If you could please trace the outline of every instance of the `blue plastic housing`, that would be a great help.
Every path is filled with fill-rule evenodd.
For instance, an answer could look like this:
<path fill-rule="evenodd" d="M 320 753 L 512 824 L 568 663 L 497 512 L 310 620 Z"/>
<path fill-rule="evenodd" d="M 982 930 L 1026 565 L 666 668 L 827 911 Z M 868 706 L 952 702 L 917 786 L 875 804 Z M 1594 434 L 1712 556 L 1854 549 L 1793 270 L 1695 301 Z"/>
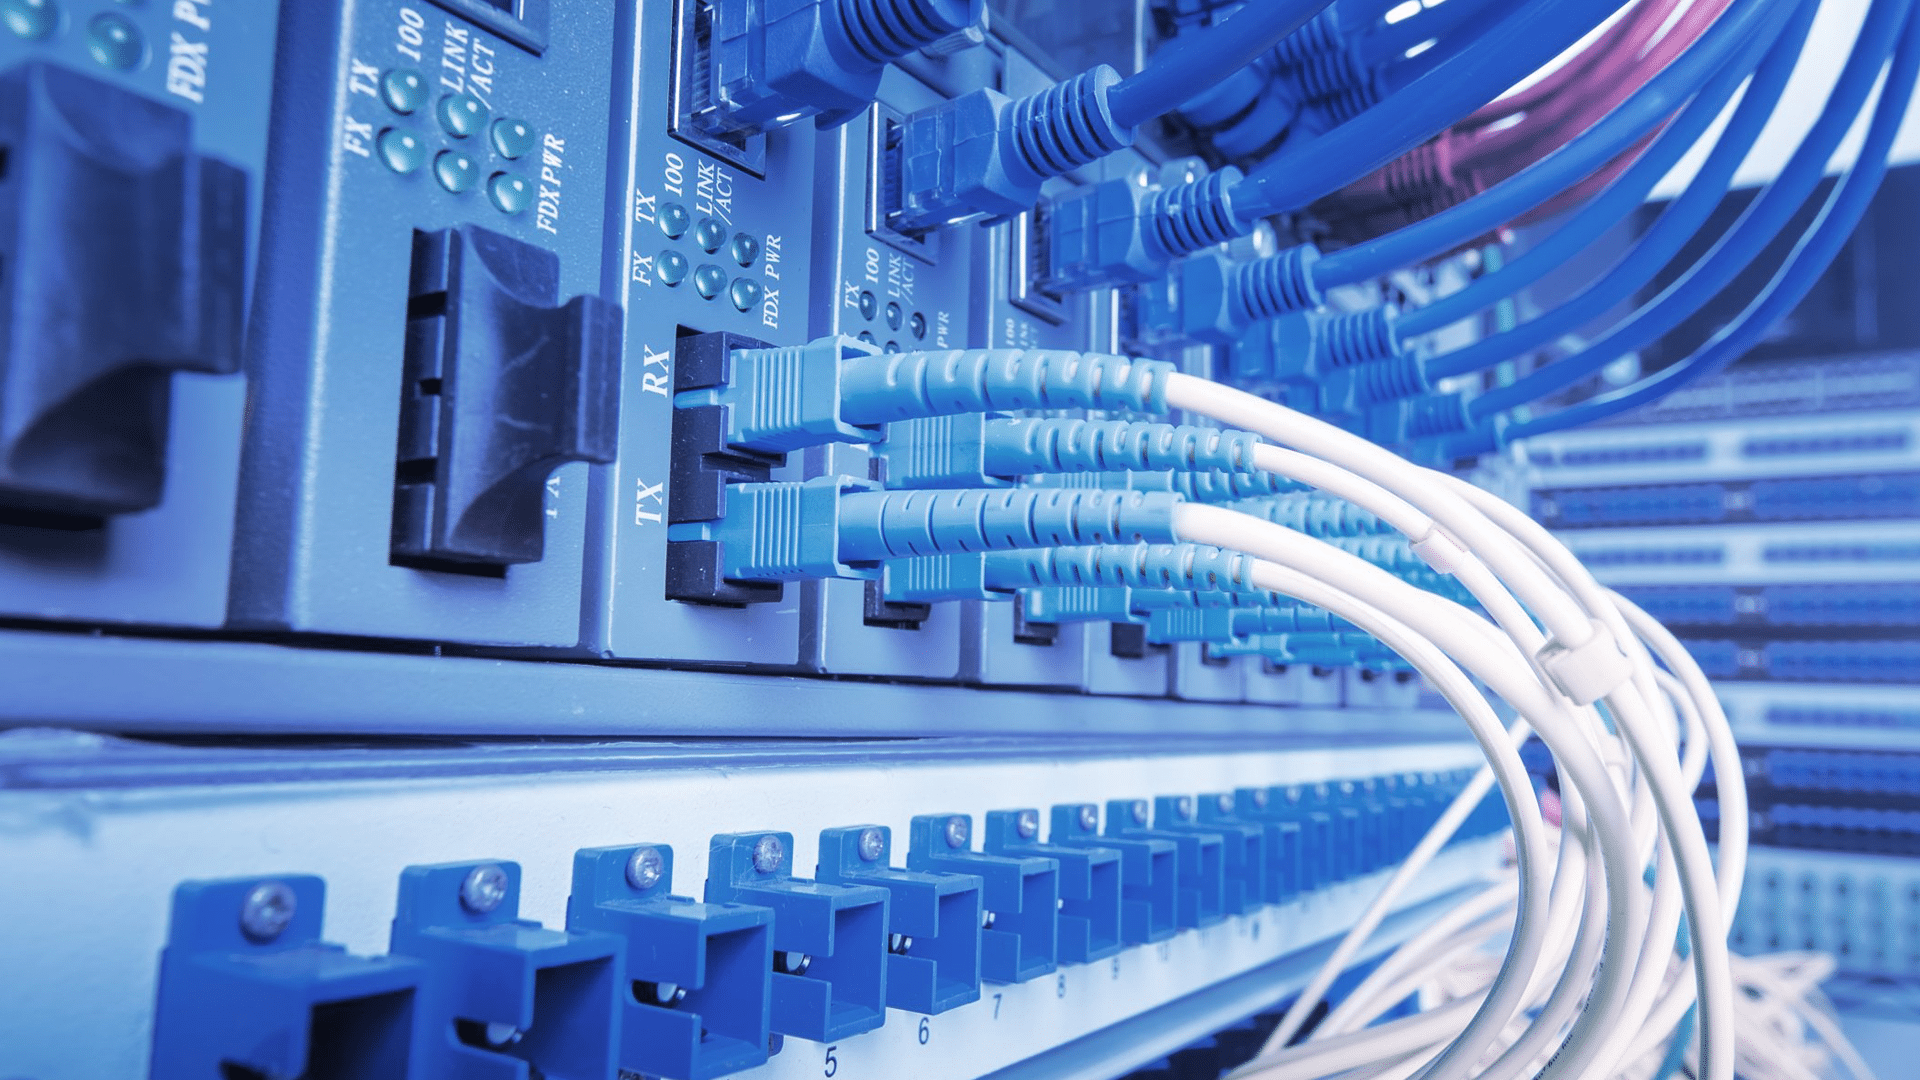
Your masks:
<path fill-rule="evenodd" d="M 974 874 L 891 868 L 891 828 L 868 825 L 822 830 L 817 877 L 821 882 L 878 886 L 889 891 L 887 1006 L 924 1014 L 937 1014 L 979 999 L 981 991 L 982 878 Z"/>
<path fill-rule="evenodd" d="M 991 983 L 1023 983 L 1057 969 L 1057 917 L 1060 897 L 1058 864 L 1050 859 L 977 853 L 972 850 L 972 822 L 966 814 L 915 815 L 910 824 L 909 869 L 975 874 L 983 881 L 982 978 Z"/>

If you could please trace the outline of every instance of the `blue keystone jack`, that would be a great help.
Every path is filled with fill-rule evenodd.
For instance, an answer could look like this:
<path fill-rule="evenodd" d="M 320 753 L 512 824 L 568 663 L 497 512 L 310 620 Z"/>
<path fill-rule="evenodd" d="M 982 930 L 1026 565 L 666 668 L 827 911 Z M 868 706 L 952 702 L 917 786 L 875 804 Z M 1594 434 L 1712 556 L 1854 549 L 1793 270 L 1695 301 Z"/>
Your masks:
<path fill-rule="evenodd" d="M 569 932 L 544 928 L 534 921 L 517 919 L 521 873 L 518 863 L 481 861 L 410 867 L 402 872 L 390 948 L 395 955 L 413 956 L 428 966 L 419 991 L 414 1060 L 417 1075 L 460 1077 L 469 1080 L 520 1080 L 532 1074 L 560 1078 L 605 1078 L 614 1071 L 619 1031 L 615 987 L 626 944 L 620 936 L 595 931 Z"/>
<path fill-rule="evenodd" d="M 885 1021 L 889 892 L 876 886 L 832 884 L 792 876 L 792 834 L 783 832 L 719 834 L 711 840 L 706 897 L 711 902 L 751 902 L 773 909 L 772 1028 L 777 1033 L 826 1043 L 878 1028 Z"/>
<path fill-rule="evenodd" d="M 1232 794 L 1220 793 L 1195 799 L 1187 796 L 1160 796 L 1154 800 L 1155 828 L 1206 836 L 1218 836 L 1222 843 L 1224 887 L 1222 909 L 1228 915 L 1247 914 L 1267 903 L 1265 836 L 1261 826 L 1238 822 L 1231 817 L 1234 806 Z"/>
<path fill-rule="evenodd" d="M 325 886 L 317 875 L 291 876 L 184 882 L 175 889 L 168 941 L 161 955 L 150 1077 L 154 1080 L 196 1080 L 244 1073 L 265 1076 L 350 1076 L 372 1080 L 405 1080 L 409 1076 L 417 994 L 426 970 L 420 962 L 407 957 L 360 957 L 320 940 Z"/>
<path fill-rule="evenodd" d="M 817 878 L 823 882 L 880 886 L 889 891 L 887 1001 L 889 1007 L 933 1015 L 980 999 L 983 880 L 975 874 L 904 870 L 890 867 L 891 829 L 870 825 L 822 830 Z"/>
<path fill-rule="evenodd" d="M 1148 801 L 1117 799 L 1108 801 L 1105 837 L 1169 840 L 1179 849 L 1176 924 L 1182 928 L 1195 928 L 1216 924 L 1224 919 L 1225 868 L 1223 842 L 1218 833 L 1183 831 L 1157 827 L 1150 823 Z"/>
<path fill-rule="evenodd" d="M 773 911 L 754 905 L 702 903 L 671 894 L 673 853 L 667 844 L 639 844 L 577 850 L 566 922 L 570 932 L 606 931 L 624 938 L 627 944 L 623 981 L 619 1067 L 624 1071 L 679 1080 L 708 1080 L 754 1067 L 768 1060 Z"/>
<path fill-rule="evenodd" d="M 1167 940 L 1177 932 L 1178 876 L 1179 853 L 1173 841 L 1156 838 L 1129 838 L 1102 836 L 1099 831 L 1099 808 L 1095 803 L 1055 805 L 1051 810 L 1050 843 L 1054 846 L 1103 849 L 1118 852 L 1121 863 L 1121 939 L 1129 945 Z"/>
<path fill-rule="evenodd" d="M 1047 844 L 1039 841 L 1041 821 L 1038 809 L 989 811 L 983 836 L 983 848 L 988 854 L 1050 858 L 1058 864 L 1059 883 L 1058 952 L 1061 963 L 1089 963 L 1118 953 L 1123 946 L 1121 931 L 1121 853 L 1111 848 Z"/>
<path fill-rule="evenodd" d="M 909 869 L 974 874 L 983 880 L 982 976 L 987 982 L 1021 983 L 1055 971 L 1057 964 L 1059 885 L 1058 863 L 1046 858 L 975 853 L 971 850 L 972 824 L 970 816 L 957 814 L 916 815 L 910 822 Z"/>

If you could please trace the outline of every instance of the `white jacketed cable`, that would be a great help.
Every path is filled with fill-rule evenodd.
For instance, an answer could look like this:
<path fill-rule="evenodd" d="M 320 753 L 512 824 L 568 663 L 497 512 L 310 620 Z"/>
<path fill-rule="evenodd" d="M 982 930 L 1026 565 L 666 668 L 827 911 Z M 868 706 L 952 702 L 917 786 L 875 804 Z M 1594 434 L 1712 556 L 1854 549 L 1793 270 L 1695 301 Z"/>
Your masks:
<path fill-rule="evenodd" d="M 1379 996 L 1382 987 L 1399 979 L 1406 970 L 1423 961 L 1446 942 L 1485 924 L 1509 920 L 1518 897 L 1516 878 L 1490 887 L 1454 907 L 1398 947 L 1372 971 L 1316 1025 L 1313 1034 L 1319 1036 L 1338 1034 L 1350 1029 L 1346 1022 L 1349 1017 L 1361 1017 L 1366 1004 Z"/>
<path fill-rule="evenodd" d="M 1595 1000 L 1614 1003 L 1625 993 L 1632 952 L 1621 952 L 1633 938 L 1627 929 L 1638 920 L 1637 875 L 1626 838 L 1630 831 L 1627 816 L 1604 766 L 1573 727 L 1559 700 L 1535 680 L 1532 670 L 1513 664 L 1510 655 L 1488 648 L 1479 634 L 1463 633 L 1457 622 L 1479 616 L 1414 587 L 1338 549 L 1276 525 L 1218 507 L 1184 504 L 1176 510 L 1175 529 L 1183 537 L 1281 562 L 1256 562 L 1250 574 L 1256 587 L 1296 596 L 1297 580 L 1310 573 L 1337 581 L 1341 589 L 1368 603 L 1387 608 L 1421 634 L 1439 644 L 1522 713 L 1561 760 L 1564 776 L 1582 789 L 1596 822 L 1608 884 L 1609 924 L 1619 929 L 1604 946 L 1613 962 L 1603 968 L 1594 992 Z M 1469 1063 L 1517 1010 L 1539 950 L 1542 930 L 1524 909 L 1508 962 L 1482 1010 L 1434 1065 L 1434 1076 L 1452 1060 Z M 1298 570 L 1290 575 L 1283 566 L 1290 561 Z M 1539 812 L 1529 799 L 1528 812 Z"/>

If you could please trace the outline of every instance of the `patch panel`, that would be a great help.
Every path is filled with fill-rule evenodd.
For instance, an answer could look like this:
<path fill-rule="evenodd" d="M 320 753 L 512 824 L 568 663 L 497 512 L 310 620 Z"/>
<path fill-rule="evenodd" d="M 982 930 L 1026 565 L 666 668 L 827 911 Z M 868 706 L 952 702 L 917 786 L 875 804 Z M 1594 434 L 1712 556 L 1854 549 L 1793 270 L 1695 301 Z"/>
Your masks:
<path fill-rule="evenodd" d="M 1758 362 L 1729 373 L 1709 377 L 1608 423 L 1609 427 L 1705 422 L 1761 417 L 1920 408 L 1920 356 L 1903 350 L 1876 354 L 1859 354 L 1820 359 Z"/>
<path fill-rule="evenodd" d="M 1833 954 L 1844 973 L 1906 979 L 1920 973 L 1920 880 L 1911 860 L 1878 855 L 1755 848 L 1750 857 L 1750 870 L 1730 939 L 1735 948 L 1751 953 L 1806 948 Z"/>
<path fill-rule="evenodd" d="M 1802 682 L 1846 682 L 1901 683 L 1920 681 L 1920 642 L 1909 640 L 1855 640 L 1837 641 L 1809 640 L 1741 641 L 1690 639 L 1685 644 L 1710 677 Z"/>
<path fill-rule="evenodd" d="M 1606 426 L 1527 439 L 1524 448 L 1526 468 L 1536 488 L 1551 489 L 1694 480 L 1744 480 L 1770 476 L 1911 471 L 1920 459 L 1920 423 L 1910 411 L 1877 411 L 1834 415 L 1814 414 L 1686 424 Z"/>
<path fill-rule="evenodd" d="M 1896 582 L 1835 583 L 1819 585 L 1775 585 L 1753 586 L 1712 585 L 1626 586 L 1619 591 L 1665 624 L 1678 627 L 1739 626 L 1784 634 L 1846 631 L 1862 633 L 1920 626 L 1920 584 Z"/>
<path fill-rule="evenodd" d="M 54 964 L 102 989 L 96 1009 L 69 1013 L 18 985 L 8 992 L 0 1068 L 48 1079 L 141 1069 L 151 1037 L 248 1069 L 298 1068 L 304 1031 L 335 1055 L 310 1062 L 349 1075 L 418 1075 L 424 1045 L 410 1039 L 452 1015 L 457 1053 L 478 1062 L 518 1057 L 541 1068 L 610 1043 L 627 1056 L 642 1031 L 645 1056 L 618 1059 L 655 1075 L 723 1075 L 770 1051 L 763 1076 L 810 1076 L 830 1059 L 855 1075 L 972 1076 L 1027 1059 L 1235 975 L 1250 978 L 1244 1016 L 1280 998 L 1304 969 L 1286 958 L 1337 932 L 1379 881 L 1389 846 L 1362 863 L 1314 857 L 1339 831 L 1300 833 L 1305 874 L 1278 907 L 1256 902 L 1204 929 L 1053 961 L 1039 978 L 996 984 L 987 965 L 977 999 L 916 1015 L 894 1008 L 866 1035 L 823 1029 L 766 1043 L 782 1026 L 781 986 L 830 1002 L 829 1023 L 845 1022 L 844 997 L 879 993 L 923 944 L 885 935 L 905 886 L 959 899 L 930 943 L 959 926 L 979 934 L 975 903 L 999 913 L 979 941 L 1008 930 L 1006 901 L 971 891 L 1003 868 L 1043 885 L 1045 927 L 1067 929 L 1084 909 L 1052 904 L 1056 857 L 1017 851 L 1026 819 L 1038 839 L 1045 816 L 1009 809 L 983 854 L 965 829 L 994 807 L 1053 803 L 1053 843 L 1093 805 L 1130 790 L 1232 793 L 1269 792 L 1347 816 L 1368 845 L 1409 843 L 1461 781 L 1473 751 L 1458 744 L 1311 750 L 1196 747 L 1149 760 L 1112 754 L 1095 743 L 1077 753 L 989 757 L 868 743 L 799 763 L 784 749 L 606 746 L 595 764 L 531 747 L 497 759 L 448 758 L 453 771 L 399 779 L 387 754 L 337 750 L 333 777 L 359 776 L 349 788 L 301 779 L 312 759 L 278 765 L 251 752 L 51 746 L 10 760 L 7 800 L 39 825 L 13 841 L 47 871 L 15 898 L 26 916 L 80 918 L 63 869 L 110 860 L 129 887 L 98 895 L 101 932 L 79 942 L 16 935 L 8 954 Z M 1481 814 L 1405 900 L 1409 908 L 1480 878 L 1496 861 L 1503 816 Z M 836 827 L 852 811 L 913 826 L 914 842 L 957 857 L 893 853 L 882 826 Z M 238 768 L 275 782 L 229 800 L 204 800 L 200 784 Z M 85 792 L 92 805 L 88 840 L 40 813 Z M 1115 1074 L 1155 1057 L 1165 1032 L 1146 1024 L 1153 1035 L 1114 1053 Z M 798 943 L 781 928 L 822 933 L 814 908 L 836 910 L 831 937 Z M 463 978 L 477 963 L 529 972 L 530 981 Z M 240 995 L 225 1012 L 207 1013 L 208 978 Z M 667 895 L 704 877 L 710 884 L 705 905 Z M 1270 835 L 1223 820 L 1192 835 Z M 1094 861 L 1112 850 L 1099 835 L 1074 849 Z M 248 1057 L 275 1032 L 283 1061 Z M 847 873 L 848 860 L 880 868 L 903 861 L 917 870 Z M 947 953 L 936 968 L 963 979 L 968 965 Z M 827 886 L 793 877 L 816 860 Z M 155 1016 L 158 1023 L 102 1024 L 108 1016 Z M 1401 918 L 1387 927 L 1382 944 L 1418 925 Z M 354 839 L 370 829 L 387 838 L 376 852 Z M 1177 854 L 1147 872 L 1182 876 Z M 687 1015 L 716 1036 L 693 1043 Z M 260 996 L 264 978 L 287 992 Z"/>
<path fill-rule="evenodd" d="M 1569 548 L 1603 581 L 1611 585 L 1689 585 L 1709 581 L 1745 586 L 1859 583 L 1863 578 L 1908 582 L 1920 580 L 1920 545 L 1913 540 L 1911 525 L 1896 522 L 1840 521 L 1821 524 L 1803 523 L 1722 525 L 1706 530 L 1681 526 L 1586 529 L 1568 535 Z"/>
<path fill-rule="evenodd" d="M 0 364 L 0 617 L 211 628 L 225 622 L 246 377 L 240 373 L 242 326 L 259 234 L 270 105 L 256 90 L 272 79 L 276 3 L 227 8 L 197 1 L 138 6 L 83 2 L 19 5 L 0 40 L 0 112 L 8 163 L 1 191 L 9 223 L 0 251 L 6 266 L 6 346 Z M 46 312 L 72 313 L 77 329 Z"/>
<path fill-rule="evenodd" d="M 1769 745 L 1787 745 L 1849 749 L 1866 748 L 1896 750 L 1920 748 L 1920 708 L 1916 708 L 1909 689 L 1898 685 L 1732 682 L 1719 684 L 1715 690 L 1739 739 Z"/>
<path fill-rule="evenodd" d="M 1847 476 L 1802 477 L 1600 488 L 1552 489 L 1534 492 L 1532 509 L 1541 522 L 1562 529 L 1832 520 L 1836 521 L 1910 517 L 1920 513 L 1920 473 L 1894 473 Z"/>
<path fill-rule="evenodd" d="M 1904 855 L 1920 854 L 1920 755 L 1879 749 L 1873 751 L 1755 745 L 1742 746 L 1742 757 L 1749 793 L 1750 825 L 1754 842 L 1768 847 Z M 1714 780 L 1709 776 L 1697 798 L 1704 817 L 1717 821 L 1718 809 Z"/>

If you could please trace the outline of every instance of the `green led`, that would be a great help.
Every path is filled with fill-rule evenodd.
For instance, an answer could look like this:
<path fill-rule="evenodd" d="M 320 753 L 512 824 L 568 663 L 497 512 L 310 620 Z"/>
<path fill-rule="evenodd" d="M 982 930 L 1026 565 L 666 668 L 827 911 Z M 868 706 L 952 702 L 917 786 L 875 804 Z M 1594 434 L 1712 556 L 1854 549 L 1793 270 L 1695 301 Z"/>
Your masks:
<path fill-rule="evenodd" d="M 918 312 L 913 312 L 909 320 L 909 329 L 913 337 L 917 340 L 924 340 L 927 330 L 927 322 L 925 316 Z"/>
<path fill-rule="evenodd" d="M 685 234 L 690 225 L 690 214 L 683 205 L 676 203 L 664 203 L 659 207 L 657 221 L 662 232 L 670 239 L 678 239 Z"/>
<path fill-rule="evenodd" d="M 427 147 L 413 133 L 397 128 L 390 128 L 381 133 L 377 141 L 377 148 L 382 160 L 392 171 L 404 175 L 414 173 L 425 163 L 427 156 Z"/>
<path fill-rule="evenodd" d="M 89 21 L 87 36 L 88 50 L 95 61 L 106 67 L 122 70 L 130 69 L 138 65 L 145 55 L 145 41 L 138 28 L 126 17 L 113 13 L 101 13 Z"/>
<path fill-rule="evenodd" d="M 401 68 L 390 70 L 383 76 L 381 86 L 382 96 L 391 110 L 403 114 L 411 114 L 428 104 L 429 90 L 425 79 L 418 71 Z"/>
<path fill-rule="evenodd" d="M 871 331 L 863 330 L 858 333 L 857 338 L 860 341 L 867 344 L 877 344 L 877 340 Z"/>
<path fill-rule="evenodd" d="M 694 271 L 693 279 L 696 290 L 705 298 L 711 299 L 718 295 L 727 285 L 727 276 L 720 266 L 712 264 L 703 264 Z"/>
<path fill-rule="evenodd" d="M 688 275 L 690 266 L 686 257 L 676 251 L 663 250 L 656 259 L 654 271 L 658 280 L 670 287 L 679 285 Z"/>
<path fill-rule="evenodd" d="M 884 344 L 883 351 L 890 354 L 901 352 L 901 347 L 897 341 L 889 340 Z"/>
<path fill-rule="evenodd" d="M 863 318 L 868 321 L 873 321 L 877 311 L 877 300 L 873 293 L 864 290 L 859 296 L 858 308 Z"/>
<path fill-rule="evenodd" d="M 739 278 L 734 281 L 729 290 L 730 299 L 737 309 L 744 312 L 755 306 L 762 297 L 762 289 L 757 282 L 748 278 Z"/>
<path fill-rule="evenodd" d="M 734 261 L 744 268 L 751 266 L 760 251 L 760 245 L 757 239 L 747 234 L 737 234 L 729 246 L 729 251 Z"/>
<path fill-rule="evenodd" d="M 434 160 L 434 175 L 445 189 L 455 194 L 467 192 L 478 183 L 480 176 L 479 166 L 467 155 L 457 151 L 447 150 L 439 153 Z"/>
<path fill-rule="evenodd" d="M 56 0 L 0 0 L 0 19 L 11 33 L 21 38 L 34 40 L 46 37 L 58 27 L 60 15 Z"/>
<path fill-rule="evenodd" d="M 896 302 L 888 302 L 885 311 L 886 324 L 892 329 L 897 331 L 901 328 L 903 319 L 903 310 Z"/>
<path fill-rule="evenodd" d="M 530 125 L 520 119 L 504 118 L 494 122 L 491 129 L 491 137 L 495 150 L 504 158 L 517 159 L 530 152 L 535 144 L 535 133 Z"/>
<path fill-rule="evenodd" d="M 436 110 L 439 123 L 448 134 L 460 138 L 468 137 L 478 132 L 486 125 L 489 116 L 487 107 L 476 98 L 464 93 L 448 95 L 442 98 Z"/>
<path fill-rule="evenodd" d="M 533 191 L 532 185 L 524 178 L 510 173 L 498 172 L 490 177 L 487 188 L 490 201 L 503 213 L 518 214 L 532 201 Z"/>
<path fill-rule="evenodd" d="M 702 249 L 709 253 L 716 253 L 725 241 L 727 231 L 719 222 L 711 218 L 702 218 L 695 228 L 694 234 L 696 242 Z"/>

